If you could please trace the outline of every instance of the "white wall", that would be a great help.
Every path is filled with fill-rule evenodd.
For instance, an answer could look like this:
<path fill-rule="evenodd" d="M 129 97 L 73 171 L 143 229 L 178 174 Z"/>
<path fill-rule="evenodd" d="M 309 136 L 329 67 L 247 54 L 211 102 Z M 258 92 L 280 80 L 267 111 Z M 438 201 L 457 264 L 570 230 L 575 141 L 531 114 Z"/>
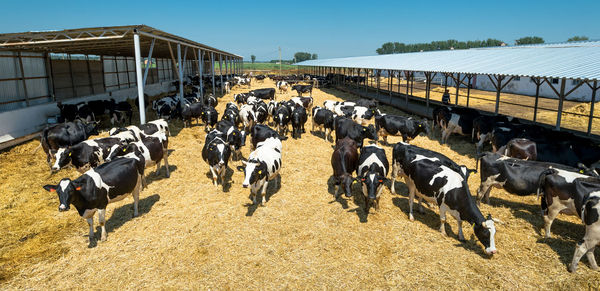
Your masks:
<path fill-rule="evenodd" d="M 56 105 L 56 102 L 48 103 L 0 113 L 0 143 L 24 136 L 41 130 L 46 126 L 48 117 L 57 116 L 60 112 Z M 137 98 L 137 88 L 134 87 L 111 92 L 89 96 L 80 97 L 66 101 L 65 104 L 73 104 L 85 101 L 109 99 L 113 98 L 118 102 L 128 99 Z M 151 96 L 172 90 L 174 89 L 170 81 L 146 85 L 144 92 Z"/>

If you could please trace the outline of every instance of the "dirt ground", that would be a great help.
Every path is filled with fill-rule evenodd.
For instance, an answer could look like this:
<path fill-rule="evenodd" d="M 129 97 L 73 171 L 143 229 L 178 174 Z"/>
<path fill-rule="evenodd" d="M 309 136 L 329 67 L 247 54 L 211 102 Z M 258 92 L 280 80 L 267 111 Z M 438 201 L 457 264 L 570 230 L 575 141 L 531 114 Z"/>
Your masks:
<path fill-rule="evenodd" d="M 271 183 L 268 190 L 268 200 L 263 208 L 250 205 L 249 190 L 241 187 L 243 175 L 234 168 L 242 162 L 230 162 L 226 187 L 214 188 L 208 174 L 208 166 L 200 157 L 205 135 L 202 125 L 183 129 L 180 122 L 171 123 L 170 153 L 171 177 L 155 176 L 147 169 L 149 186 L 141 193 L 140 216 L 133 219 L 132 198 L 109 205 L 107 211 L 108 240 L 88 248 L 87 223 L 78 216 L 75 210 L 59 213 L 57 196 L 42 189 L 43 185 L 58 182 L 62 177 L 78 177 L 74 170 L 65 170 L 50 176 L 43 152 L 31 153 L 40 142 L 32 141 L 0 153 L 0 288 L 5 289 L 155 289 L 401 289 L 586 289 L 600 286 L 600 273 L 590 270 L 584 257 L 577 274 L 567 273 L 566 265 L 572 258 L 575 242 L 583 238 L 584 228 L 575 217 L 559 216 L 553 226 L 553 237 L 545 240 L 540 232 L 543 225 L 538 202 L 533 196 L 519 197 L 496 189 L 492 190 L 491 205 L 482 204 L 481 211 L 501 220 L 503 224 L 497 224 L 496 243 L 498 254 L 488 257 L 468 226 L 464 226 L 466 242 L 458 242 L 456 220 L 448 219 L 448 237 L 440 236 L 437 207 L 427 208 L 424 214 L 415 213 L 415 222 L 408 221 L 407 188 L 399 181 L 396 193 L 390 193 L 388 183 L 382 194 L 380 210 L 365 214 L 359 188 L 356 184 L 353 198 L 334 200 L 330 160 L 333 146 L 318 134 L 310 134 L 311 120 L 306 125 L 307 133 L 297 140 L 289 139 L 283 142 L 283 165 L 280 183 Z M 415 139 L 413 144 L 443 153 L 461 164 L 474 168 L 474 147 L 466 138 L 452 136 L 448 145 L 439 145 L 437 132 L 433 137 L 422 136 Z M 316 105 L 326 100 L 352 100 L 356 97 L 335 90 L 313 90 Z M 221 112 L 234 93 L 244 92 L 249 89 L 238 87 L 219 100 L 217 110 Z M 472 175 L 469 184 L 473 196 L 479 184 L 479 175 Z M 254 82 L 252 88 L 273 87 L 273 82 L 267 80 L 262 84 Z M 394 109 L 383 106 L 382 111 L 391 114 L 403 114 Z M 295 96 L 288 93 L 276 96 L 279 100 Z M 250 147 L 244 147 L 243 156 L 248 157 Z M 384 147 L 390 160 L 392 147 Z M 390 138 L 391 143 L 401 138 Z"/>

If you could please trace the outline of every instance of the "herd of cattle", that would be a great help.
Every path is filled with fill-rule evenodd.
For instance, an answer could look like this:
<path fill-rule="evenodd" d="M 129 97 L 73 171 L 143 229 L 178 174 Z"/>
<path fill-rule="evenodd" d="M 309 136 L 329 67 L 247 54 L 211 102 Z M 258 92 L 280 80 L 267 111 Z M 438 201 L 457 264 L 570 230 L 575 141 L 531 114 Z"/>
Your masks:
<path fill-rule="evenodd" d="M 63 179 L 56 185 L 45 185 L 44 189 L 59 194 L 59 211 L 67 211 L 72 204 L 90 226 L 90 243 L 93 238 L 93 214 L 98 211 L 102 240 L 107 239 L 104 227 L 106 205 L 133 193 L 136 216 L 139 192 L 145 185 L 144 168 L 155 165 L 158 174 L 162 159 L 169 177 L 168 154 L 169 119 L 178 117 L 191 126 L 192 119 L 201 120 L 207 132 L 202 150 L 202 157 L 209 166 L 214 186 L 226 184 L 226 170 L 230 161 L 239 160 L 243 164 L 236 168 L 244 173 L 243 188 L 249 187 L 253 203 L 262 195 L 261 206 L 265 203 L 267 185 L 279 176 L 282 165 L 282 141 L 292 138 L 302 138 L 306 122 L 311 119 L 313 133 L 322 132 L 324 139 L 336 143 L 331 158 L 335 188 L 335 198 L 339 199 L 340 188 L 347 198 L 353 196 L 352 185 L 356 183 L 361 186 L 366 213 L 372 207 L 378 209 L 383 188 L 389 181 L 391 193 L 395 193 L 395 180 L 402 176 L 408 188 L 409 201 L 408 218 L 413 221 L 413 199 L 418 198 L 419 210 L 423 211 L 422 202 L 439 205 L 440 231 L 445 236 L 446 213 L 458 221 L 458 239 L 463 241 L 462 222 L 466 220 L 489 256 L 497 252 L 494 239 L 497 219 L 482 214 L 478 206 L 483 197 L 488 204 L 491 187 L 501 188 L 512 194 L 540 196 L 546 236 L 550 236 L 550 225 L 559 213 L 579 216 L 585 225 L 586 232 L 582 241 L 578 243 L 569 270 L 574 272 L 582 256 L 586 254 L 592 270 L 597 268 L 593 252 L 600 239 L 600 181 L 597 170 L 600 153 L 597 145 L 588 140 L 502 117 L 481 115 L 478 111 L 455 107 L 438 107 L 433 112 L 433 123 L 413 118 L 382 113 L 374 100 L 360 99 L 355 102 L 326 100 L 322 106 L 314 106 L 312 91 L 315 81 L 325 85 L 327 79 L 319 81 L 316 76 L 301 76 L 310 85 L 294 84 L 290 87 L 300 96 L 278 101 L 276 88 L 257 89 L 234 95 L 220 116 L 215 107 L 219 100 L 211 95 L 200 98 L 197 88 L 192 85 L 191 93 L 183 98 L 168 96 L 151 103 L 160 119 L 138 126 L 117 127 L 109 130 L 110 137 L 87 139 L 97 133 L 97 123 L 79 120 L 69 121 L 44 130 L 41 143 L 53 172 L 71 165 L 84 174 L 75 180 Z M 470 169 L 437 152 L 409 144 L 411 140 L 421 134 L 432 136 L 437 126 L 440 130 L 442 143 L 447 142 L 451 134 L 470 135 L 478 153 L 476 169 Z M 381 145 L 389 145 L 386 138 L 390 136 L 402 136 L 403 141 L 393 145 L 391 162 L 377 142 L 381 137 Z M 481 181 L 475 201 L 467 183 L 470 173 L 479 172 Z M 276 81 L 280 93 L 286 91 L 291 78 L 268 76 Z M 240 152 L 246 144 L 247 135 L 251 136 L 250 146 L 253 151 L 245 159 Z M 493 152 L 480 153 L 486 143 L 491 143 Z M 239 86 L 244 84 L 244 77 L 235 77 Z"/>

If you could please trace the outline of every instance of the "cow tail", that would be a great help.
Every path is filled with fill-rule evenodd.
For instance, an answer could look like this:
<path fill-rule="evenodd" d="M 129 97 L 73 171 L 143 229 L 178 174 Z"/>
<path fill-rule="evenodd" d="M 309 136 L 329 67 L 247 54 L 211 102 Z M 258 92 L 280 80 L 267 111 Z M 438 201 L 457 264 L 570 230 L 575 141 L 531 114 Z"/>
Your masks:
<path fill-rule="evenodd" d="M 536 199 L 539 199 L 541 193 L 543 193 L 543 188 L 545 184 L 546 176 L 552 174 L 556 173 L 556 170 L 555 170 L 551 168 L 544 170 L 540 175 L 538 181 L 538 185 L 536 193 Z"/>
<path fill-rule="evenodd" d="M 50 153 L 50 147 L 48 141 L 48 132 L 50 128 L 48 127 L 46 127 L 42 132 L 41 136 L 40 145 L 49 156 Z M 37 147 L 36 149 L 33 153 L 34 155 L 36 151 L 37 153 Z"/>
<path fill-rule="evenodd" d="M 475 169 L 476 171 L 480 171 L 479 166 L 479 160 L 486 154 L 484 153 L 479 153 L 481 154 L 477 154 L 476 159 L 476 164 Z"/>

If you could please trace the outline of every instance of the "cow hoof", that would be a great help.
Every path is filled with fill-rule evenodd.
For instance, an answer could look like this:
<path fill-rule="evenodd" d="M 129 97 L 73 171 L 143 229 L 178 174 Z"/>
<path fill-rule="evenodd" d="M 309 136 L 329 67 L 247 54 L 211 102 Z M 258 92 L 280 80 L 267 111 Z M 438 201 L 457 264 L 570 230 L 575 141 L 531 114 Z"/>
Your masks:
<path fill-rule="evenodd" d="M 104 242 L 107 240 L 106 236 L 101 237 L 101 240 L 99 241 Z"/>
<path fill-rule="evenodd" d="M 415 220 L 413 215 L 411 213 L 409 216 L 409 220 L 412 221 L 414 221 Z"/>
<path fill-rule="evenodd" d="M 576 273 L 577 269 L 577 267 L 575 267 L 569 266 L 568 269 L 568 271 L 572 273 Z"/>

